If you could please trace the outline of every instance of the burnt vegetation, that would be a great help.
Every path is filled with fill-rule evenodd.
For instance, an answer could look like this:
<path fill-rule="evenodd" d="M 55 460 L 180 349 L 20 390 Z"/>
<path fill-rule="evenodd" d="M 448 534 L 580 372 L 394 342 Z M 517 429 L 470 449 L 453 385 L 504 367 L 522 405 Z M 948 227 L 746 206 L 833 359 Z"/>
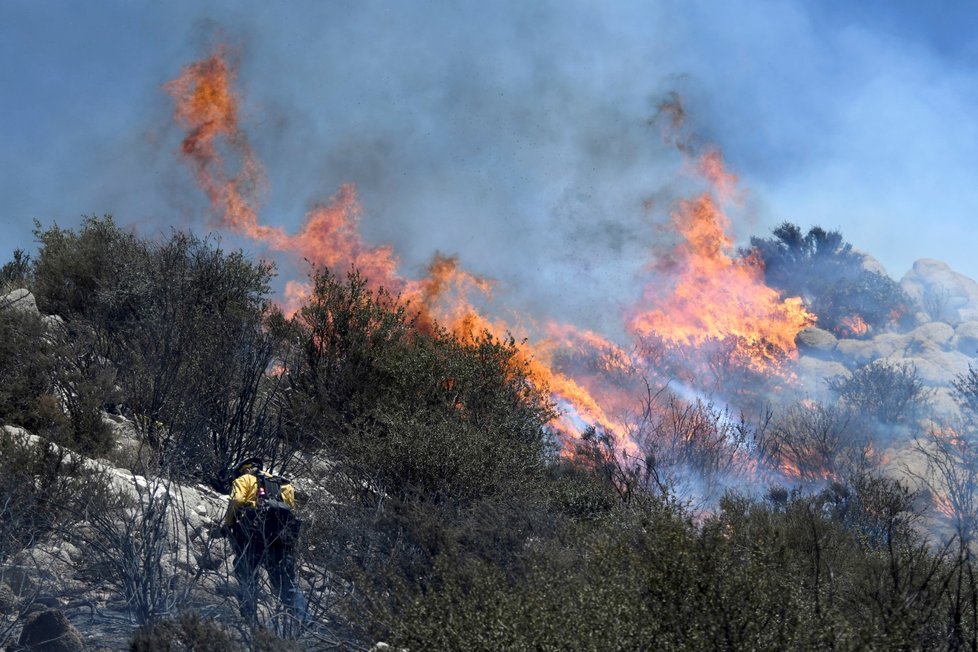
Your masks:
<path fill-rule="evenodd" d="M 887 428 L 909 427 L 928 400 L 912 367 L 869 365 L 832 386 L 838 405 L 798 404 L 750 421 L 710 403 L 650 391 L 634 435 L 643 452 L 625 454 L 610 435 L 590 427 L 566 455 L 548 425 L 556 412 L 546 390 L 531 383 L 516 342 L 484 334 L 465 340 L 415 320 L 412 306 L 370 285 L 357 273 L 314 272 L 311 299 L 292 318 L 269 302 L 273 269 L 205 239 L 178 232 L 155 240 L 137 239 L 107 218 L 89 218 L 78 231 L 37 227 L 38 254 L 19 254 L 0 271 L 3 290 L 30 288 L 44 317 L 6 307 L 0 310 L 0 423 L 21 426 L 42 438 L 40 444 L 6 436 L 0 443 L 0 589 L 6 588 L 0 644 L 12 642 L 35 597 L 59 588 L 27 586 L 17 560 L 23 550 L 52 536 L 72 541 L 84 554 L 78 573 L 121 595 L 135 622 L 129 649 L 272 649 L 367 649 L 378 639 L 412 650 L 974 649 L 978 644 L 978 596 L 970 519 L 942 542 L 922 535 L 919 494 L 873 471 L 871 453 Z M 232 608 L 196 585 L 213 561 L 180 557 L 178 542 L 200 536 L 181 520 L 175 486 L 196 483 L 226 489 L 224 470 L 245 453 L 262 453 L 279 471 L 296 477 L 302 516 L 301 582 L 317 625 L 310 634 L 274 627 L 245 633 Z M 904 302 L 898 290 L 865 270 L 838 234 L 783 226 L 768 241 L 755 241 L 772 285 L 808 297 L 829 323 L 841 324 L 854 297 L 874 306 Z M 732 494 L 723 483 L 747 458 L 794 468 L 816 491 L 774 486 L 762 498 Z M 104 457 L 155 480 L 128 497 L 117 495 L 81 456 Z M 959 441 L 920 442 L 936 468 L 952 474 Z M 132 423 L 139 446 L 121 454 L 104 419 L 107 412 Z M 684 497 L 682 482 L 695 474 L 700 490 L 718 498 L 708 513 Z M 961 403 L 975 409 L 975 371 L 956 385 Z M 968 476 L 958 490 L 964 511 L 975 496 Z M 869 325 L 881 326 L 891 315 L 862 310 Z M 949 485 L 927 475 L 934 491 Z"/>

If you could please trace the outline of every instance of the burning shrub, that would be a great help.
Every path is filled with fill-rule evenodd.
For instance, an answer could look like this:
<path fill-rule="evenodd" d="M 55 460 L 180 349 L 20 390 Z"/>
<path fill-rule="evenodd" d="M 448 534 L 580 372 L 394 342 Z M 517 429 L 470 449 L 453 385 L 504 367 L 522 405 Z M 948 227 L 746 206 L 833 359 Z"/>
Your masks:
<path fill-rule="evenodd" d="M 321 448 L 336 464 L 325 484 L 336 501 L 320 505 L 312 519 L 321 525 L 310 529 L 310 544 L 317 561 L 358 586 L 351 612 L 389 613 L 437 578 L 431 575 L 435 562 L 446 555 L 495 560 L 503 569 L 516 560 L 528 536 L 548 528 L 543 487 L 552 453 L 546 425 L 553 415 L 545 393 L 529 383 L 516 342 L 485 335 L 461 341 L 433 324 L 418 330 L 405 306 L 383 291 L 369 291 L 365 280 L 353 272 L 343 282 L 326 270 L 316 275 L 313 297 L 294 322 L 298 351 L 289 357 L 282 375 L 290 387 L 282 415 L 308 448 Z"/>
<path fill-rule="evenodd" d="M 627 455 L 617 444 L 613 437 L 590 426 L 586 429 L 574 446 L 572 458 L 556 468 L 564 474 L 556 486 L 563 490 L 556 493 L 561 506 L 574 518 L 594 518 L 605 514 L 620 502 L 626 504 L 649 487 L 655 487 L 664 496 L 670 495 L 669 477 L 665 475 L 666 469 L 659 467 L 653 454 L 640 459 Z"/>
<path fill-rule="evenodd" d="M 387 492 L 413 493 L 462 500 L 495 493 L 506 479 L 541 470 L 546 447 L 544 427 L 553 414 L 544 394 L 531 386 L 521 365 L 516 342 L 497 340 L 489 334 L 464 342 L 435 326 L 430 332 L 416 331 L 405 307 L 382 291 L 370 293 L 364 280 L 354 273 L 343 283 L 325 271 L 316 277 L 316 289 L 310 304 L 301 311 L 298 320 L 303 339 L 303 359 L 287 373 L 291 384 L 290 413 L 300 431 L 312 434 L 357 475 L 369 477 Z"/>
<path fill-rule="evenodd" d="M 966 543 L 973 541 L 978 533 L 978 439 L 960 423 L 956 429 L 951 427 L 934 428 L 915 440 L 915 447 L 926 465 L 924 471 L 912 473 L 929 492 L 934 509 L 948 521 L 959 538 Z"/>
<path fill-rule="evenodd" d="M 343 433 L 361 410 L 373 404 L 386 390 L 387 377 L 378 361 L 390 355 L 410 336 L 412 325 L 404 307 L 382 289 L 375 293 L 368 291 L 366 280 L 354 272 L 343 282 L 326 269 L 315 276 L 312 296 L 293 319 L 296 330 L 292 339 L 296 347 L 283 374 L 291 386 L 286 409 L 294 428 L 306 446 L 343 447 Z"/>
<path fill-rule="evenodd" d="M 869 440 L 858 441 L 850 430 L 852 418 L 847 411 L 813 402 L 789 407 L 779 417 L 775 418 L 760 440 L 758 448 L 762 456 L 789 478 L 809 482 L 819 481 L 842 476 L 846 470 L 860 467 L 858 460 L 863 456 Z"/>
<path fill-rule="evenodd" d="M 757 429 L 742 415 L 736 416 L 730 410 L 699 398 L 689 401 L 672 394 L 661 391 L 647 397 L 642 420 L 635 427 L 634 437 L 644 457 L 629 462 L 620 450 L 610 456 L 618 464 L 625 459 L 625 468 L 617 474 L 628 481 L 617 483 L 632 487 L 638 484 L 665 496 L 678 498 L 699 507 L 715 504 L 727 486 L 738 482 L 750 468 L 750 452 L 755 444 Z"/>

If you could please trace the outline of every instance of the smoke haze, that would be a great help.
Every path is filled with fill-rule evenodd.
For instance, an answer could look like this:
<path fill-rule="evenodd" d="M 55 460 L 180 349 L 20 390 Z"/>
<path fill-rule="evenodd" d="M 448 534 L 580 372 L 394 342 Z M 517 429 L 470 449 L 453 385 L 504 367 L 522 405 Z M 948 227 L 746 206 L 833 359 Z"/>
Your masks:
<path fill-rule="evenodd" d="M 679 155 L 649 120 L 671 90 L 683 94 L 695 133 L 720 147 L 749 192 L 732 234 L 739 243 L 785 219 L 837 228 L 899 276 L 917 256 L 940 257 L 968 275 L 971 258 L 946 244 L 961 241 L 956 217 L 978 202 L 962 176 L 973 159 L 968 86 L 953 64 L 968 53 L 925 35 L 908 41 L 906 31 L 916 16 L 900 14 L 874 28 L 864 14 L 837 8 L 812 13 L 800 3 L 775 3 L 763 8 L 705 3 L 622 4 L 611 8 L 584 3 L 495 3 L 491 6 L 436 1 L 406 5 L 366 2 L 311 4 L 288 14 L 263 5 L 177 3 L 148 9 L 107 2 L 96 12 L 54 3 L 45 11 L 23 2 L 3 6 L 3 87 L 12 91 L 4 110 L 3 238 L 8 248 L 30 246 L 30 218 L 72 226 L 83 213 L 111 213 L 146 232 L 207 227 L 207 206 L 174 158 L 180 135 L 172 128 L 161 84 L 221 39 L 236 47 L 245 102 L 240 120 L 268 174 L 263 221 L 294 231 L 311 202 L 328 198 L 344 183 L 356 183 L 363 208 L 362 231 L 367 242 L 393 245 L 407 275 L 419 275 L 435 250 L 456 255 L 469 271 L 497 280 L 500 294 L 516 312 L 550 317 L 609 333 L 621 332 L 621 307 L 637 299 L 634 289 L 651 252 L 663 249 L 661 229 L 676 199 L 693 191 Z M 919 238 L 908 234 L 923 214 L 940 215 Z M 952 139 L 942 132 L 948 122 L 960 129 Z"/>

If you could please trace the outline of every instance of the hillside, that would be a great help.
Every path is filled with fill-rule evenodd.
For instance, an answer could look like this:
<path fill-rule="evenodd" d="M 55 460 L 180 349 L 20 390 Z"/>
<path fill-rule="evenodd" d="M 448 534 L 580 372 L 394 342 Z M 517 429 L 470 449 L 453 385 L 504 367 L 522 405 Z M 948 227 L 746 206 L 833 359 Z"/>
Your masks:
<path fill-rule="evenodd" d="M 650 331 L 632 351 L 572 343 L 546 359 L 520 341 L 475 328 L 450 330 L 408 297 L 391 295 L 357 273 L 314 269 L 306 302 L 289 316 L 272 300 L 272 267 L 185 232 L 154 240 L 141 239 L 106 219 L 89 218 L 80 230 L 38 229 L 39 250 L 4 265 L 0 320 L 0 468 L 5 479 L 0 500 L 0 645 L 23 650 L 34 627 L 68 626 L 64 649 L 191 649 L 206 637 L 213 649 L 371 649 L 379 641 L 411 650 L 860 649 L 958 649 L 978 643 L 978 594 L 972 550 L 976 521 L 975 362 L 978 352 L 978 285 L 935 261 L 921 261 L 898 285 L 836 239 L 828 256 L 800 250 L 793 276 L 775 274 L 790 250 L 761 249 L 772 288 L 795 283 L 806 306 L 823 306 L 820 322 L 797 333 L 797 352 L 739 336 L 681 345 Z M 255 627 L 241 617 L 229 543 L 218 532 L 234 465 L 249 455 L 261 455 L 276 472 L 292 479 L 302 523 L 298 583 L 308 602 L 311 623 L 298 623 L 265 586 Z M 867 297 L 892 299 L 902 312 L 855 302 Z M 839 273 L 832 287 L 817 284 L 829 268 Z M 589 388 L 590 405 L 567 388 Z M 549 386 L 542 379 L 571 379 L 575 385 Z"/>

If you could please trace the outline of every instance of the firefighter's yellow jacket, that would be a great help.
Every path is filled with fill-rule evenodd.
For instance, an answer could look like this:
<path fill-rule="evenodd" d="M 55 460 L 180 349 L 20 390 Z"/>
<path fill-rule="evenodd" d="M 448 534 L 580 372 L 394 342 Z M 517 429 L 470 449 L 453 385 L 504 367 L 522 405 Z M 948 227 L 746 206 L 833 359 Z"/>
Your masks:
<path fill-rule="evenodd" d="M 224 525 L 231 526 L 236 522 L 238 510 L 243 507 L 257 508 L 258 480 L 255 474 L 247 473 L 236 478 L 232 485 L 228 509 L 224 518 Z M 281 487 L 281 498 L 290 508 L 295 509 L 294 496 L 294 490 L 291 484 L 285 482 Z M 259 472 L 267 478 L 274 478 L 269 473 Z"/>

